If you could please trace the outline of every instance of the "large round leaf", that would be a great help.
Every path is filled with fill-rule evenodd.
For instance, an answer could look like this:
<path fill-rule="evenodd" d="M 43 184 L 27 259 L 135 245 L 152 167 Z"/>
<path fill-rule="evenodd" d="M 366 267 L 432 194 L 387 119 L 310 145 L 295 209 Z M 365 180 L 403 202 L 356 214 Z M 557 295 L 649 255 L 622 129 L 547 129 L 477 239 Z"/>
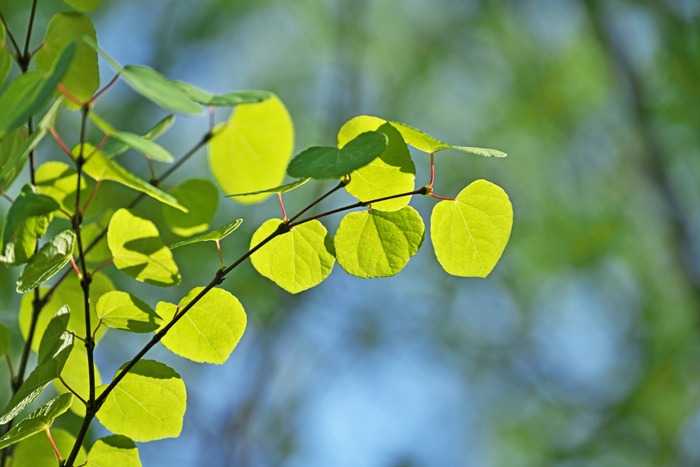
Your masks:
<path fill-rule="evenodd" d="M 339 226 L 334 239 L 337 260 L 340 266 L 349 273 L 362 278 L 385 277 L 393 276 L 402 270 L 422 244 L 425 232 L 424 224 L 419 214 L 409 205 L 397 211 L 389 212 L 375 210 L 352 213 L 345 216 Z"/>
<path fill-rule="evenodd" d="M 37 435 L 29 438 L 21 442 L 16 446 L 13 457 L 12 467 L 57 467 L 57 459 L 51 443 L 46 435 Z M 59 429 L 51 429 L 52 438 L 57 448 L 62 455 L 66 457 L 71 451 L 76 441 L 74 436 L 65 430 Z M 83 464 L 86 460 L 85 450 L 81 447 L 75 462 L 77 466 Z"/>
<path fill-rule="evenodd" d="M 35 176 L 35 182 L 38 189 L 41 194 L 51 197 L 60 205 L 61 209 L 71 215 L 73 215 L 75 210 L 76 192 L 77 186 L 77 174 L 75 170 L 62 162 L 51 161 L 43 164 L 37 168 Z M 94 190 L 94 184 L 85 177 L 81 177 L 80 206 L 82 210 Z M 99 207 L 97 202 L 96 195 L 92 200 L 85 215 L 88 216 L 96 213 Z M 59 211 L 55 214 L 66 219 L 66 215 Z"/>
<path fill-rule="evenodd" d="M 502 254 L 509 239 L 513 221 L 513 210 L 507 194 L 499 187 L 485 180 L 477 180 L 461 191 L 455 200 L 442 201 L 434 207 L 431 218 L 431 237 L 438 261 L 447 272 L 453 275 L 465 277 L 485 277 L 492 271 Z"/>
<path fill-rule="evenodd" d="M 185 181 L 169 191 L 170 195 L 177 199 L 179 203 L 187 208 L 190 212 L 186 213 L 168 206 L 163 206 L 163 214 L 166 222 L 175 235 L 182 237 L 187 237 L 201 233 L 207 230 L 216 213 L 219 200 L 219 193 L 215 185 L 207 179 L 197 179 L 193 178 Z"/>
<path fill-rule="evenodd" d="M 141 467 L 141 462 L 139 457 L 138 448 L 132 440 L 124 436 L 118 435 L 112 435 L 100 439 L 95 442 L 88 453 L 87 460 L 87 467 Z"/>
<path fill-rule="evenodd" d="M 284 105 L 276 96 L 266 101 L 256 104 L 249 104 L 238 106 L 229 122 L 218 129 L 209 144 L 211 170 L 219 185 L 224 193 L 241 193 L 263 190 L 280 185 L 284 179 L 285 171 L 294 147 L 294 132 L 291 119 Z M 259 202 L 267 198 L 271 193 L 263 193 L 235 200 L 241 203 L 247 204 Z"/>
<path fill-rule="evenodd" d="M 120 329 L 138 333 L 147 333 L 152 332 L 159 328 L 162 320 L 150 307 L 136 297 L 128 293 L 120 291 L 112 291 L 102 296 L 97 304 L 96 311 L 99 318 L 103 325 L 116 329 Z"/>
<path fill-rule="evenodd" d="M 335 260 L 334 256 L 333 241 L 330 235 L 320 222 L 314 220 L 297 226 L 291 231 L 278 236 L 270 241 L 251 256 L 251 261 L 253 265 L 260 274 L 268 278 L 290 293 L 296 293 L 306 290 L 319 284 L 331 273 Z M 254 234 L 251 241 L 251 249 L 264 240 L 275 231 L 282 222 L 278 219 L 269 219 Z"/>

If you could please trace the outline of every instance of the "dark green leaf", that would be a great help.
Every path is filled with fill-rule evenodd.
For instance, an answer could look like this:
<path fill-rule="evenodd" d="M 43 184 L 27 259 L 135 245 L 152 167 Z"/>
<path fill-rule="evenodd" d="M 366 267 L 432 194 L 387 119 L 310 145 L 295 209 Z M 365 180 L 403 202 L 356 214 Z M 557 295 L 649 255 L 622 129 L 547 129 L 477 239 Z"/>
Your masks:
<path fill-rule="evenodd" d="M 58 396 L 52 399 L 32 413 L 19 423 L 3 436 L 0 439 L 0 449 L 4 449 L 8 446 L 12 445 L 43 431 L 51 426 L 55 418 L 67 411 L 73 402 L 73 394 L 67 393 Z"/>
<path fill-rule="evenodd" d="M 304 178 L 306 179 L 297 180 L 288 184 L 269 189 L 252 192 L 236 194 L 226 195 L 226 197 L 236 197 L 256 195 L 264 193 L 284 193 L 292 190 L 304 184 L 310 180 L 310 178 Z"/>
<path fill-rule="evenodd" d="M 154 141 L 171 127 L 175 119 L 175 115 L 169 115 L 163 119 L 143 135 L 143 138 L 152 141 Z M 113 158 L 125 152 L 129 149 L 129 146 L 119 141 L 114 141 L 106 143 L 102 150 L 109 158 Z"/>
<path fill-rule="evenodd" d="M 69 262 L 73 252 L 76 240 L 76 234 L 71 230 L 66 230 L 55 237 L 49 242 L 41 247 L 37 253 L 32 256 L 25 268 L 22 272 L 17 282 L 17 291 L 20 293 L 25 293 L 39 286 L 63 268 Z"/>
<path fill-rule="evenodd" d="M 202 235 L 189 239 L 183 241 L 170 246 L 171 249 L 191 244 L 207 241 L 220 241 L 238 228 L 242 224 L 242 219 L 238 219 L 220 228 Z"/>
<path fill-rule="evenodd" d="M 245 91 L 233 92 L 220 95 L 213 95 L 197 88 L 187 83 L 176 81 L 177 85 L 186 92 L 190 99 L 198 103 L 206 106 L 225 107 L 230 107 L 245 104 L 252 104 L 262 102 L 271 99 L 275 94 L 265 91 Z"/>

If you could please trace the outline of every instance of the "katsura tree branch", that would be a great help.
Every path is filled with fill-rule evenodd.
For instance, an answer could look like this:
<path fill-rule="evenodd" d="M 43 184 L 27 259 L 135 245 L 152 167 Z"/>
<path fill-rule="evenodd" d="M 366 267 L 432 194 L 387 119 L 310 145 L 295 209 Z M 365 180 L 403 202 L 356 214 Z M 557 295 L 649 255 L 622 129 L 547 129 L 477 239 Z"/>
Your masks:
<path fill-rule="evenodd" d="M 9 26 L 1 12 L 0 13 L 0 19 L 5 27 L 6 32 L 12 43 L 14 48 L 15 48 L 16 53 L 14 58 L 17 59 L 20 55 L 20 49 L 18 44 L 13 35 Z"/>
<path fill-rule="evenodd" d="M 23 57 L 23 61 L 25 61 L 25 68 L 24 66 L 25 72 L 30 58 L 29 52 L 29 48 L 31 36 L 32 31 L 36 12 L 37 0 L 33 0 L 32 10 L 31 11 L 29 24 L 26 38 L 24 52 Z"/>

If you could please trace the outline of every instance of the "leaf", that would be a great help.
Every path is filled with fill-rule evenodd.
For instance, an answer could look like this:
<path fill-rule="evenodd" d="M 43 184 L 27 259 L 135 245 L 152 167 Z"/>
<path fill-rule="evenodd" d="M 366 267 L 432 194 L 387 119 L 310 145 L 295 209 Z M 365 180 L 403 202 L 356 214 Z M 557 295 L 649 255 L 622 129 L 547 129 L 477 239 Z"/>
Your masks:
<path fill-rule="evenodd" d="M 97 417 L 104 427 L 114 433 L 126 436 L 136 441 L 143 442 L 178 436 L 181 432 L 186 405 L 186 392 L 184 383 L 176 372 L 164 364 L 150 360 L 139 360 L 107 397 Z M 99 394 L 105 389 L 105 385 L 98 388 Z"/>
<path fill-rule="evenodd" d="M 141 153 L 155 160 L 162 162 L 169 163 L 174 161 L 174 157 L 165 149 L 150 139 L 128 132 L 121 132 L 113 128 L 110 124 L 105 121 L 94 112 L 89 112 L 89 117 L 105 134 L 110 136 L 121 142 L 128 147 L 132 148 Z"/>
<path fill-rule="evenodd" d="M 4 83 L 6 78 L 11 68 L 12 60 L 12 55 L 9 50 L 6 49 L 5 44 L 5 28 L 1 21 L 0 23 L 0 88 Z"/>
<path fill-rule="evenodd" d="M 173 259 L 171 251 L 162 243 L 156 226 L 142 215 L 134 211 L 126 209 L 120 209 L 113 216 L 110 222 L 108 232 L 108 244 L 113 256 L 115 266 L 123 273 L 139 281 L 162 287 L 170 287 L 180 283 L 180 276 L 177 265 Z"/>
<path fill-rule="evenodd" d="M 345 188 L 351 194 L 363 202 L 407 192 L 414 191 L 416 169 L 407 146 L 399 132 L 383 119 L 367 116 L 359 116 L 346 123 L 341 129 L 338 135 L 338 146 L 342 147 L 358 135 L 367 131 L 379 131 L 385 134 L 388 139 L 387 147 L 380 156 L 364 167 L 351 173 L 351 181 Z M 371 207 L 385 211 L 395 211 L 407 205 L 410 201 L 410 195 L 373 204 Z"/>
<path fill-rule="evenodd" d="M 38 435 L 40 436 L 33 436 L 19 443 L 16 447 L 13 456 L 12 467 L 57 467 L 57 462 L 56 455 L 50 442 L 47 436 Z M 59 452 L 64 453 L 70 453 L 76 441 L 75 437 L 67 431 L 60 429 L 53 429 L 51 432 L 52 438 Z M 86 458 L 84 449 L 81 446 L 74 465 L 78 466 L 84 463 Z"/>
<path fill-rule="evenodd" d="M 95 10 L 100 4 L 101 0 L 64 0 L 65 3 L 78 10 L 85 12 L 91 12 Z"/>
<path fill-rule="evenodd" d="M 310 180 L 310 178 L 304 178 L 284 185 L 269 189 L 252 192 L 227 195 L 225 197 L 235 197 L 248 196 L 260 194 L 265 193 L 285 193 L 291 191 L 296 188 L 304 184 Z"/>
<path fill-rule="evenodd" d="M 43 45 L 36 53 L 35 58 L 37 70 L 43 73 L 48 73 L 56 58 L 68 44 L 75 42 L 77 46 L 71 64 L 61 82 L 70 93 L 82 102 L 88 102 L 100 86 L 97 52 L 80 40 L 82 36 L 88 36 L 96 41 L 96 33 L 93 24 L 84 14 L 76 12 L 59 13 L 52 17 L 47 30 Z M 64 103 L 68 108 L 77 109 L 78 105 L 66 99 Z"/>
<path fill-rule="evenodd" d="M 70 319 L 67 330 L 82 336 L 86 333 L 83 292 L 76 274 L 70 274 L 56 289 L 53 295 L 42 309 L 37 319 L 34 339 L 32 343 L 32 350 L 38 352 L 40 342 L 49 323 L 58 310 L 65 305 L 76 312 L 71 313 Z M 93 275 L 90 291 L 91 330 L 94 335 L 99 321 L 94 308 L 101 296 L 110 291 L 114 290 L 114 286 L 108 277 L 100 272 Z M 22 298 L 19 314 L 19 326 L 22 337 L 26 341 L 28 336 L 32 317 L 32 308 L 33 294 L 26 294 Z M 103 325 L 97 332 L 95 336 L 98 341 L 104 333 L 106 329 Z M 43 299 L 49 290 L 48 287 L 41 287 L 40 294 Z"/>
<path fill-rule="evenodd" d="M 96 265 L 102 265 L 112 257 L 111 251 L 109 249 L 106 234 L 99 241 L 90 251 L 86 253 L 86 260 L 89 264 Z M 81 232 L 84 245 L 91 245 L 92 243 L 106 228 L 101 222 L 97 222 L 84 226 Z"/>
<path fill-rule="evenodd" d="M 176 354 L 196 362 L 223 364 L 228 358 L 241 338 L 245 330 L 247 321 L 245 312 L 238 299 L 223 289 L 213 288 L 192 307 L 169 331 L 161 341 L 164 346 Z M 181 311 L 205 288 L 201 287 L 194 289 L 178 304 Z M 163 304 L 174 315 L 173 305 L 168 303 L 160 302 L 156 308 L 164 309 Z M 167 324 L 165 321 L 161 328 Z"/>
<path fill-rule="evenodd" d="M 26 263 L 34 253 L 36 240 L 44 235 L 52 217 L 52 213 L 60 206 L 52 198 L 38 194 L 36 188 L 30 185 L 26 184 L 9 210 L 2 229 L 2 249 L 0 249 L 0 261 L 9 266 L 13 266 Z"/>
<path fill-rule="evenodd" d="M 417 253 L 424 239 L 425 229 L 420 215 L 409 205 L 397 211 L 387 212 L 375 210 L 351 213 L 345 216 L 339 226 L 335 236 L 334 242 L 338 264 L 348 273 L 358 277 L 366 278 L 394 276 L 404 268 L 411 257 Z"/>
<path fill-rule="evenodd" d="M 10 341 L 10 337 L 8 329 L 4 325 L 0 324 L 0 359 L 6 355 L 9 348 Z"/>
<path fill-rule="evenodd" d="M 181 210 L 187 212 L 186 208 L 178 203 L 176 199 L 145 181 L 135 176 L 116 162 L 106 157 L 102 151 L 95 151 L 95 147 L 86 143 L 84 146 L 84 155 L 89 157 L 83 168 L 84 172 L 96 181 L 111 180 L 143 193 L 161 202 Z M 72 153 L 77 157 L 80 153 L 80 146 L 78 145 L 73 149 Z"/>
<path fill-rule="evenodd" d="M 31 117 L 45 106 L 57 85 L 65 75 L 77 48 L 77 44 L 73 42 L 66 46 L 53 64 L 48 75 L 44 75 L 40 73 L 28 73 L 20 76 L 10 85 L 0 97 L 0 108 L 10 110 L 0 114 L 0 134 L 11 131 L 24 125 Z"/>
<path fill-rule="evenodd" d="M 111 328 L 124 330 L 137 333 L 147 333 L 152 332 L 159 328 L 162 320 L 154 310 L 137 298 L 129 293 L 117 291 L 112 291 L 102 296 L 97 304 L 96 309 L 97 315 L 103 324 Z"/>
<path fill-rule="evenodd" d="M 208 144 L 211 170 L 217 182 L 224 193 L 252 192 L 281 184 L 284 179 L 285 171 L 294 147 L 294 131 L 291 119 L 284 105 L 276 96 L 260 104 L 247 104 L 238 106 L 227 124 L 218 128 Z M 250 204 L 262 201 L 268 197 L 268 192 L 236 200 L 241 203 Z"/>
<path fill-rule="evenodd" d="M 156 125 L 146 132 L 142 137 L 148 140 L 154 141 L 171 127 L 175 119 L 173 114 L 167 116 L 156 124 Z M 106 154 L 108 158 L 113 158 L 125 152 L 129 149 L 129 146 L 119 141 L 115 141 L 106 143 L 102 150 Z"/>
<path fill-rule="evenodd" d="M 89 452 L 87 458 L 87 467 L 141 467 L 141 463 L 137 447 L 133 441 L 125 436 L 117 435 L 112 435 L 100 439 L 95 442 Z"/>
<path fill-rule="evenodd" d="M 39 358 L 39 363 L 12 398 L 0 418 L 0 424 L 5 424 L 16 417 L 20 412 L 34 401 L 51 381 L 59 376 L 73 347 L 74 337 L 66 331 L 70 315 L 69 307 L 63 306 L 56 314 L 49 324 L 41 340 Z"/>
<path fill-rule="evenodd" d="M 77 175 L 76 171 L 64 163 L 52 161 L 43 164 L 37 168 L 35 176 L 36 187 L 41 194 L 53 198 L 59 205 L 61 209 L 71 215 L 75 213 L 75 208 L 77 181 Z M 83 207 L 90 197 L 94 188 L 93 183 L 84 177 L 81 177 L 81 207 Z M 96 213 L 99 207 L 95 199 L 93 199 L 84 216 L 92 215 Z M 67 218 L 67 216 L 58 210 L 57 215 L 63 218 Z"/>
<path fill-rule="evenodd" d="M 417 149 L 429 153 L 435 153 L 447 149 L 455 149 L 460 151 L 488 157 L 506 157 L 507 153 L 492 149 L 458 146 L 449 145 L 438 140 L 417 129 L 401 123 L 395 122 L 390 122 L 401 134 L 406 142 Z"/>
<path fill-rule="evenodd" d="M 18 293 L 25 293 L 39 286 L 63 268 L 69 262 L 73 252 L 76 240 L 76 234 L 71 230 L 67 230 L 59 234 L 46 244 L 41 247 L 37 253 L 32 256 L 25 268 L 22 272 L 17 282 L 17 289 Z"/>
<path fill-rule="evenodd" d="M 513 210 L 507 194 L 499 187 L 485 180 L 477 180 L 464 189 L 454 201 L 449 200 L 440 202 L 434 207 L 431 218 L 431 237 L 438 261 L 449 274 L 464 277 L 486 277 L 496 265 L 509 239 L 513 221 Z"/>
<path fill-rule="evenodd" d="M 184 181 L 168 193 L 180 202 L 179 203 L 187 208 L 189 212 L 185 213 L 167 206 L 162 207 L 164 218 L 173 233 L 181 237 L 186 237 L 201 233 L 207 230 L 216 213 L 219 201 L 219 193 L 215 185 L 210 180 L 193 178 Z"/>
<path fill-rule="evenodd" d="M 0 449 L 3 449 L 43 431 L 51 426 L 55 418 L 66 412 L 71 405 L 73 400 L 73 396 L 70 392 L 58 396 L 52 399 L 25 418 L 3 436 L 0 439 Z"/>
<path fill-rule="evenodd" d="M 278 236 L 262 247 L 251 256 L 251 262 L 258 272 L 271 280 L 288 292 L 295 294 L 320 284 L 331 272 L 335 261 L 332 238 L 325 228 L 320 222 L 314 220 L 294 227 L 291 231 Z M 251 241 L 251 249 L 272 234 L 283 221 L 277 219 L 269 219 L 254 234 Z"/>
<path fill-rule="evenodd" d="M 367 165 L 383 153 L 388 143 L 388 139 L 386 135 L 380 132 L 371 131 L 360 134 L 342 148 L 326 147 L 311 147 L 298 154 L 290 163 L 287 169 L 288 175 L 297 178 L 308 177 L 318 179 L 339 178 Z"/>
<path fill-rule="evenodd" d="M 178 247 L 205 241 L 220 241 L 238 228 L 242 224 L 242 219 L 239 219 L 227 224 L 220 228 L 202 235 L 189 239 L 183 241 L 170 246 L 170 249 L 174 249 Z"/>
<path fill-rule="evenodd" d="M 213 95 L 197 88 L 187 83 L 176 81 L 175 83 L 186 92 L 190 99 L 198 103 L 206 106 L 225 107 L 230 107 L 245 104 L 253 104 L 265 101 L 275 97 L 273 93 L 266 91 L 243 91 L 227 93 L 222 95 Z"/>
<path fill-rule="evenodd" d="M 23 129 L 21 128 L 12 131 L 0 139 L 0 167 L 4 167 L 7 162 L 10 158 L 22 145 L 25 140 L 22 134 Z M 0 194 L 6 192 L 16 179 L 23 169 L 26 158 L 17 161 L 19 163 L 12 167 L 8 167 L 8 173 L 4 176 L 0 178 Z"/>
<path fill-rule="evenodd" d="M 87 351 L 83 345 L 78 345 L 72 351 L 65 364 L 60 377 L 78 394 L 84 399 L 87 400 L 89 396 L 89 379 Z M 86 413 L 86 407 L 81 401 L 69 407 L 72 412 L 79 416 L 84 417 Z M 59 379 L 54 379 L 53 382 L 54 387 L 58 393 L 69 393 L 69 391 L 62 383 Z M 95 364 L 95 386 L 102 384 L 101 377 L 98 367 Z M 75 315 L 84 313 L 72 313 Z"/>

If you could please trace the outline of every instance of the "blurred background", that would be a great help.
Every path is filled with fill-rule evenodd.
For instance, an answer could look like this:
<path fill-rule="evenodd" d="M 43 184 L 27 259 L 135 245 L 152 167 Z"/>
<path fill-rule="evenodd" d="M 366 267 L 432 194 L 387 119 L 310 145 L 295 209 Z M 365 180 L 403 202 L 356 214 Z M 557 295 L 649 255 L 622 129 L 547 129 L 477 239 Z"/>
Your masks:
<path fill-rule="evenodd" d="M 429 240 L 397 277 L 367 281 L 347 275 L 338 265 L 323 285 L 296 296 L 288 295 L 246 264 L 222 285 L 239 298 L 248 312 L 249 328 L 226 365 L 197 365 L 158 346 L 148 356 L 166 362 L 182 375 L 188 388 L 188 408 L 181 437 L 139 446 L 144 466 L 435 467 L 470 466 L 700 466 L 700 268 L 700 3 L 695 0 L 143 0 L 106 0 L 91 16 L 101 47 L 122 63 L 144 64 L 213 92 L 247 89 L 272 90 L 285 102 L 295 123 L 297 152 L 311 145 L 333 145 L 340 125 L 356 115 L 373 115 L 410 124 L 452 144 L 491 147 L 510 154 L 499 161 L 446 150 L 437 156 L 435 193 L 451 197 L 475 179 L 487 178 L 505 189 L 514 205 L 515 219 L 511 240 L 494 272 L 486 280 L 450 277 L 438 265 Z M 137 283 L 110 267 L 105 270 L 118 286 L 128 287 L 153 307 L 158 300 L 178 301 L 190 288 L 207 283 L 220 262 L 211 243 L 175 250 L 184 284 L 165 290 Z M 165 114 L 121 82 L 96 105 L 118 128 L 141 133 Z M 244 225 L 222 245 L 229 262 L 245 251 L 255 228 L 280 212 L 274 197 L 258 206 L 242 206 L 222 197 L 214 228 L 241 217 Z M 98 347 L 97 364 L 107 380 L 148 338 L 110 331 Z M 176 156 L 187 152 L 209 128 L 204 118 L 181 118 L 160 142 Z M 19 37 L 27 29 L 29 2 L 0 0 L 0 9 Z M 13 355 L 21 353 L 16 319 L 20 295 L 0 296 L 0 319 L 14 332 Z M 59 0 L 40 0 L 33 44 L 38 47 L 51 15 L 66 8 Z M 298 210 L 331 186 L 309 184 L 285 197 L 288 212 Z M 193 175 L 211 177 L 204 149 L 167 182 L 173 185 Z M 135 193 L 109 183 L 99 197 L 103 207 L 128 205 Z M 163 225 L 161 206 L 148 200 L 138 208 L 159 224 L 166 244 L 179 240 Z M 58 131 L 73 145 L 77 141 L 78 117 L 65 112 Z M 416 152 L 417 187 L 429 181 L 429 156 Z M 120 161 L 147 179 L 150 175 L 143 157 L 124 155 Z M 39 160 L 64 158 L 53 140 L 39 146 Z M 12 291 L 19 270 L 0 268 L 0 288 Z M 415 196 L 412 203 L 428 223 L 434 200 Z M 320 207 L 335 208 L 353 199 L 344 193 Z M 110 80 L 114 72 L 101 61 L 102 84 Z M 66 426 L 77 431 L 78 418 L 70 414 Z M 324 223 L 333 234 L 340 216 Z M 99 426 L 90 434 L 94 440 L 105 433 Z M 9 399 L 9 388 L 2 386 L 2 403 Z M 219 109 L 217 122 L 230 116 Z M 0 214 L 10 206 L 0 199 Z"/>

